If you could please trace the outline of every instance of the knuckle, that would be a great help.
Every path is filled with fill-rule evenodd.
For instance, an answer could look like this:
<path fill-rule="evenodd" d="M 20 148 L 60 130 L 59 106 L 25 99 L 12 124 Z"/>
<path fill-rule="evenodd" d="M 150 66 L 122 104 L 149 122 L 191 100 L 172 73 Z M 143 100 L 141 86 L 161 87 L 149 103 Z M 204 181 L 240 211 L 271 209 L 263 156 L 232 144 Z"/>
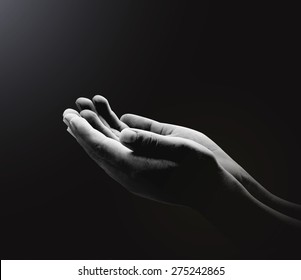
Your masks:
<path fill-rule="evenodd" d="M 102 154 L 103 150 L 103 145 L 102 145 L 99 143 L 92 143 L 91 147 L 92 147 L 95 152 L 99 154 Z"/>
<path fill-rule="evenodd" d="M 144 145 L 145 145 L 145 140 L 140 133 L 137 133 L 135 141 L 135 145 L 138 147 L 140 147 Z"/>
<path fill-rule="evenodd" d="M 149 135 L 145 136 L 140 136 L 141 138 L 141 143 L 143 146 L 147 146 L 155 149 L 158 145 L 158 143 L 157 139 L 155 139 L 152 135 Z"/>
<path fill-rule="evenodd" d="M 93 152 L 94 156 L 97 160 L 102 162 L 106 160 L 107 156 L 106 157 L 106 152 L 103 146 L 99 144 L 95 144 L 93 148 Z"/>
<path fill-rule="evenodd" d="M 102 158 L 102 159 L 106 157 L 107 151 L 105 147 L 106 147 L 106 143 L 105 142 L 106 140 L 101 141 L 103 142 L 95 141 L 92 140 L 91 143 L 91 147 L 94 152 L 98 158 Z"/>

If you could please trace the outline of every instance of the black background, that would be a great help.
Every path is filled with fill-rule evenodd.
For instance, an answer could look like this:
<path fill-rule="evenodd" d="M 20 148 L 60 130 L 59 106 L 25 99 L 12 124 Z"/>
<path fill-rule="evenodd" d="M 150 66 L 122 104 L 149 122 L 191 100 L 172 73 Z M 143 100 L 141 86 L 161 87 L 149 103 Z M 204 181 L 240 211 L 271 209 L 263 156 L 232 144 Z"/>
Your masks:
<path fill-rule="evenodd" d="M 274 255 L 260 252 L 255 253 L 241 252 L 198 214 L 186 209 L 164 205 L 133 196 L 109 178 L 88 157 L 68 133 L 62 119 L 63 109 L 74 106 L 75 99 L 81 96 L 90 97 L 100 93 L 109 99 L 113 108 L 119 116 L 128 112 L 144 115 L 161 121 L 179 124 L 204 132 L 222 147 L 265 187 L 281 197 L 301 203 L 299 175 L 300 142 L 299 103 L 299 26 L 297 22 L 297 8 L 292 6 L 255 4 L 249 0 L 242 3 L 209 4 L 201 1 L 82 1 L 0 0 L 0 11 L 1 172 L 1 258 L 24 259 L 67 259 L 214 258 L 294 258 L 299 254 L 292 248 L 290 253 Z"/>

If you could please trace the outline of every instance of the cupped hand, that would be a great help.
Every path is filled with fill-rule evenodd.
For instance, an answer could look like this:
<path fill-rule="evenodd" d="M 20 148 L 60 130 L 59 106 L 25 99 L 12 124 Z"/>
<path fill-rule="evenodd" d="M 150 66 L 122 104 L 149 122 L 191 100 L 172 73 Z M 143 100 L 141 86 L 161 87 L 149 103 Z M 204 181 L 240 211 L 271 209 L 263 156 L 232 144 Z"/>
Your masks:
<path fill-rule="evenodd" d="M 132 114 L 125 114 L 119 119 L 111 108 L 107 99 L 99 95 L 95 95 L 92 100 L 82 97 L 77 99 L 76 102 L 78 108 L 81 116 L 87 120 L 93 127 L 101 132 L 106 136 L 119 141 L 119 137 L 122 130 L 129 127 L 135 129 L 139 129 L 165 136 L 176 137 L 191 140 L 203 146 L 212 152 L 215 158 L 220 165 L 239 181 L 242 183 L 242 177 L 247 175 L 243 168 L 238 164 L 212 140 L 204 134 L 198 131 L 188 128 L 176 125 L 164 123 L 140 116 Z M 76 110 L 69 109 L 65 112 L 71 112 L 76 113 Z"/>
<path fill-rule="evenodd" d="M 79 113 L 71 109 L 67 109 L 64 113 L 64 120 L 72 134 L 93 160 L 110 176 L 130 191 L 141 196 L 163 202 L 193 207 L 196 204 L 206 206 L 217 193 L 224 191 L 223 181 L 233 178 L 218 163 L 212 151 L 194 141 L 179 137 L 159 134 L 144 130 L 137 129 L 133 130 L 127 127 L 126 123 L 117 119 L 113 121 L 106 118 L 104 123 L 92 110 L 84 110 Z"/>

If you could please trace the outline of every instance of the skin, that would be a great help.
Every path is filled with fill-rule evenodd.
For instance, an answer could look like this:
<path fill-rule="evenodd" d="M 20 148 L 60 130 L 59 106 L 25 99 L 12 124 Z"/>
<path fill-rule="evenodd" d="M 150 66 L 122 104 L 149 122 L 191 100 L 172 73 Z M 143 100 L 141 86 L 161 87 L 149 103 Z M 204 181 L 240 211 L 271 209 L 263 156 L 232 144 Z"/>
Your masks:
<path fill-rule="evenodd" d="M 211 197 L 221 185 L 217 182 L 218 178 L 222 178 L 226 172 L 217 162 L 211 151 L 200 145 L 190 140 L 177 137 L 163 136 L 140 130 L 131 131 L 127 128 L 122 131 L 118 140 L 113 136 L 103 127 L 101 128 L 102 132 L 93 128 L 86 120 L 77 114 L 69 112 L 65 114 L 65 121 L 80 144 L 94 161 L 110 176 L 131 192 L 141 196 L 163 202 L 181 205 L 190 206 L 193 204 L 193 199 L 196 195 L 206 198 Z M 195 178 L 202 186 L 202 188 L 196 188 L 194 184 L 190 184 L 187 178 Z M 146 142 L 143 142 L 144 137 L 152 137 L 152 143 L 145 146 Z M 182 188 L 174 182 L 183 182 L 187 188 L 184 193 Z M 156 157 L 149 157 L 155 151 L 156 151 Z M 108 133 L 111 137 L 107 137 L 104 133 Z M 140 152 L 146 146 L 144 153 Z"/>
<path fill-rule="evenodd" d="M 299 213 L 299 206 L 280 199 L 276 199 L 260 185 L 214 142 L 205 135 L 197 131 L 183 127 L 162 123 L 136 115 L 128 114 L 124 115 L 119 119 L 111 109 L 109 103 L 104 97 L 97 95 L 91 100 L 84 98 L 77 99 L 76 103 L 79 111 L 68 109 L 62 114 L 69 131 L 92 159 L 110 176 L 131 192 L 143 197 L 163 202 L 190 207 L 198 211 L 235 241 L 244 244 L 247 237 L 249 246 L 258 246 L 263 242 L 272 242 L 275 232 L 299 231 L 300 221 L 294 218 Z M 290 211 L 296 215 L 287 215 Z"/>
<path fill-rule="evenodd" d="M 92 100 L 85 98 L 77 98 L 76 103 L 80 113 L 72 109 L 67 109 L 64 114 L 71 113 L 78 114 L 87 120 L 93 127 L 101 132 L 108 137 L 120 141 L 121 131 L 126 128 L 134 128 L 150 132 L 164 136 L 176 137 L 191 140 L 201 145 L 211 151 L 218 163 L 236 179 L 238 180 L 251 195 L 263 203 L 280 212 L 296 218 L 301 219 L 301 209 L 300 205 L 287 201 L 276 196 L 268 191 L 262 186 L 212 140 L 202 133 L 198 131 L 184 127 L 165 123 L 161 123 L 147 118 L 131 114 L 125 114 L 119 119 L 112 110 L 107 99 L 97 94 Z M 146 153 L 145 147 L 141 153 Z"/>

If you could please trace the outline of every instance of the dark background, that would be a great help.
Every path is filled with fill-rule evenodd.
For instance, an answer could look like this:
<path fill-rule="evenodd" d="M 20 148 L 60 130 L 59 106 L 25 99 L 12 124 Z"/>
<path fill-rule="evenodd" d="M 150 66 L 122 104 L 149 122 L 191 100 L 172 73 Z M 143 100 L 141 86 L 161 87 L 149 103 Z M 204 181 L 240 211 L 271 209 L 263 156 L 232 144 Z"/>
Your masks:
<path fill-rule="evenodd" d="M 299 25 L 297 21 L 297 7 L 278 5 L 256 5 L 250 1 L 239 3 L 210 4 L 200 1 L 82 1 L 0 0 L 0 82 L 1 104 L 1 257 L 15 259 L 69 259 L 212 258 L 293 258 L 299 255 L 292 247 L 290 253 L 274 255 L 264 252 L 241 252 L 198 214 L 187 209 L 168 206 L 133 196 L 109 178 L 87 156 L 68 133 L 62 119 L 63 109 L 74 106 L 75 99 L 81 96 L 91 97 L 99 92 L 108 98 L 117 114 L 132 112 L 163 121 L 191 127 L 205 133 L 222 147 L 265 187 L 281 197 L 301 203 L 299 165 L 300 154 L 299 77 L 297 70 L 300 66 Z"/>

